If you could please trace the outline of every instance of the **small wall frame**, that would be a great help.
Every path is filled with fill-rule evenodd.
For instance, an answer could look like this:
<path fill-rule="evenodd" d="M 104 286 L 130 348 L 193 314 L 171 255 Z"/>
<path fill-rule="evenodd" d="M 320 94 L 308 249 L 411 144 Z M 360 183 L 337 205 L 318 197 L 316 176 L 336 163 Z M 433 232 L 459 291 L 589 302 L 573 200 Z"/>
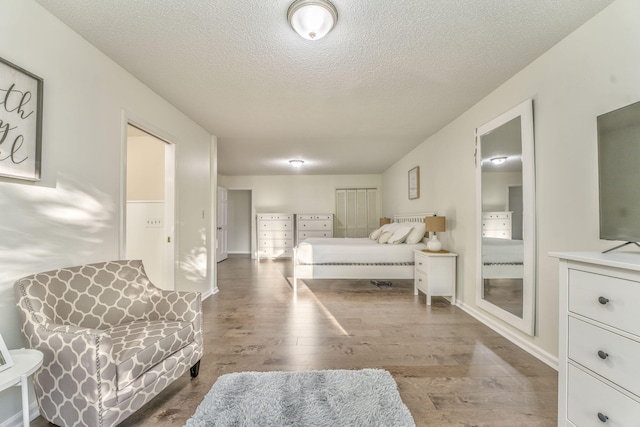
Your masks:
<path fill-rule="evenodd" d="M 418 199 L 420 196 L 420 185 L 419 166 L 416 166 L 408 171 L 408 197 L 410 200 L 414 199 Z"/>

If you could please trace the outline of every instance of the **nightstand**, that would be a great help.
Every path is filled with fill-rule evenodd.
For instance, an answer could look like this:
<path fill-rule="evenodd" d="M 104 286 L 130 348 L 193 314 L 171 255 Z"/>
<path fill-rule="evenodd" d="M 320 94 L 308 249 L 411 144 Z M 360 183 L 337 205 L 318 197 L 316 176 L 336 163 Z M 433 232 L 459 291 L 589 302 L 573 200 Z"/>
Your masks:
<path fill-rule="evenodd" d="M 448 252 L 424 252 L 420 250 L 414 250 L 414 295 L 418 295 L 420 290 L 426 294 L 426 301 L 427 305 L 431 305 L 431 296 L 447 296 L 451 297 L 451 305 L 456 305 L 456 262 L 457 254 Z"/>
<path fill-rule="evenodd" d="M 27 378 L 32 374 L 42 365 L 43 359 L 43 353 L 37 350 L 29 349 L 18 349 L 9 351 L 14 362 L 13 366 L 0 372 L 0 392 L 12 386 L 21 386 L 22 390 L 23 426 L 28 426 L 29 422 L 28 383 Z"/>

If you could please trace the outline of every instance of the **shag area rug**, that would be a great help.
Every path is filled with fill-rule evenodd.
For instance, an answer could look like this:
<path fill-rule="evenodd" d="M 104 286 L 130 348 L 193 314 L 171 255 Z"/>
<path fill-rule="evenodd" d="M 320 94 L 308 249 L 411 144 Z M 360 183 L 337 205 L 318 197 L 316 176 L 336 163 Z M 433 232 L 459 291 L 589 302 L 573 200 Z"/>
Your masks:
<path fill-rule="evenodd" d="M 196 410 L 195 414 L 187 421 L 186 427 L 257 426 L 309 426 L 318 427 L 355 426 L 414 427 L 415 423 L 409 411 L 400 398 L 395 381 L 388 371 L 376 369 L 358 370 L 333 370 L 302 372 L 247 372 L 222 375 L 216 382 Z"/>

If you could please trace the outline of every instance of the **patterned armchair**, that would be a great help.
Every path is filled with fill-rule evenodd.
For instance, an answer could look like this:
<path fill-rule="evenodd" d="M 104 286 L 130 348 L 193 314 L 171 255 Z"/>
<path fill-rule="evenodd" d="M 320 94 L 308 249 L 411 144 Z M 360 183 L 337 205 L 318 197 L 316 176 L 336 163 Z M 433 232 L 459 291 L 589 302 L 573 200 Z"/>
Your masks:
<path fill-rule="evenodd" d="M 131 260 L 84 265 L 36 274 L 18 280 L 14 287 L 21 320 L 22 331 L 30 347 L 44 352 L 43 367 L 34 374 L 35 390 L 41 415 L 50 422 L 62 426 L 95 426 L 106 427 L 118 424 L 154 397 L 168 385 L 191 368 L 191 377 L 197 377 L 203 351 L 201 297 L 199 293 L 164 291 L 153 286 L 146 275 L 141 261 Z"/>

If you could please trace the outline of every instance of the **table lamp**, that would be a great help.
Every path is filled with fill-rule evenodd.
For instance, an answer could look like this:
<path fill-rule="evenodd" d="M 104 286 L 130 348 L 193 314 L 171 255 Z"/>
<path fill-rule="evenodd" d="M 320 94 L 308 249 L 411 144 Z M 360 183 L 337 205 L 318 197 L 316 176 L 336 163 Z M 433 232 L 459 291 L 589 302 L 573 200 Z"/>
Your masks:
<path fill-rule="evenodd" d="M 441 242 L 437 239 L 436 232 L 444 232 L 446 229 L 446 217 L 442 216 L 429 216 L 425 218 L 425 230 L 431 233 L 430 239 L 427 243 L 427 248 L 429 251 L 436 252 L 440 251 L 442 248 Z"/>

